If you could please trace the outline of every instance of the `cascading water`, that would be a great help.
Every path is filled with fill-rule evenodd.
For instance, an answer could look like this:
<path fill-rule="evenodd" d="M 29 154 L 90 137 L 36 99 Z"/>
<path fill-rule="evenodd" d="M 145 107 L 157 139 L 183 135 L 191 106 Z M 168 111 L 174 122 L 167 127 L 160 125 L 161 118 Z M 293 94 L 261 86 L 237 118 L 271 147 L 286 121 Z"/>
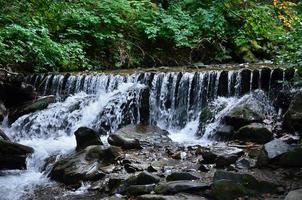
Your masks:
<path fill-rule="evenodd" d="M 5 194 L 5 200 L 19 199 L 23 193 L 38 184 L 50 183 L 40 171 L 43 164 L 43 160 L 51 155 L 63 154 L 75 149 L 75 141 L 73 133 L 78 127 L 85 126 L 95 129 L 101 134 L 110 133 L 127 124 L 142 122 L 148 122 L 170 131 L 171 138 L 177 142 L 184 142 L 188 144 L 208 144 L 208 139 L 219 124 L 219 120 L 233 106 L 250 97 L 249 92 L 258 88 L 266 91 L 278 86 L 278 80 L 288 80 L 293 76 L 290 71 L 275 69 L 264 68 L 252 70 L 247 69 L 224 71 L 212 70 L 197 72 L 172 72 L 166 73 L 162 72 L 156 73 L 149 72 L 126 75 L 106 74 L 74 75 L 32 75 L 27 78 L 27 82 L 33 84 L 41 95 L 56 95 L 59 102 L 50 105 L 47 109 L 21 117 L 9 127 L 2 125 L 8 135 L 20 143 L 33 147 L 36 151 L 28 161 L 28 171 L 5 172 L 5 176 L 0 176 L 0 194 Z M 199 124 L 199 114 L 202 108 L 210 104 L 220 108 L 222 103 L 225 107 L 217 112 L 214 122 L 208 125 L 204 135 L 200 140 L 195 137 Z"/>

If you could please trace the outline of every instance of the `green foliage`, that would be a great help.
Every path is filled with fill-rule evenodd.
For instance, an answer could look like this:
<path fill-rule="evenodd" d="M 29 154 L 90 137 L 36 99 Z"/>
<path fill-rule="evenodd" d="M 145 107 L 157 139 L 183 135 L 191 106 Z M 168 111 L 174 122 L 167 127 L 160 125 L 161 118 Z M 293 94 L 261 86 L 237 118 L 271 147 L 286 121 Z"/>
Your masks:
<path fill-rule="evenodd" d="M 0 0 L 0 53 L 0 64 L 12 66 L 19 69 L 41 71 L 68 71 L 117 67 L 129 67 L 157 65 L 179 65 L 197 62 L 213 63 L 230 61 L 234 62 L 254 62 L 260 59 L 273 59 L 279 62 L 301 65 L 301 5 L 292 3 L 286 8 L 275 5 L 270 1 L 218 0 L 211 1 L 189 0 L 162 0 L 158 1 L 144 0 L 68 0 L 64 1 L 50 0 L 16 0 L 8 1 Z M 295 25 L 291 26 L 294 21 Z"/>

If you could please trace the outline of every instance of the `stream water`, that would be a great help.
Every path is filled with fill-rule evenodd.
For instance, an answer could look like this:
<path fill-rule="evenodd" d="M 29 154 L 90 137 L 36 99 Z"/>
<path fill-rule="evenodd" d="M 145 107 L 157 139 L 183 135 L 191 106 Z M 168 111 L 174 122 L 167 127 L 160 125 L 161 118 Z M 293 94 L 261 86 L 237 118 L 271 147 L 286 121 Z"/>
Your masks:
<path fill-rule="evenodd" d="M 150 88 L 147 105 L 150 113 L 149 123 L 169 131 L 171 139 L 179 143 L 192 144 L 210 145 L 214 142 L 211 138 L 213 131 L 219 124 L 221 118 L 234 106 L 247 99 L 252 103 L 257 96 L 249 92 L 259 88 L 265 91 L 280 86 L 277 82 L 287 76 L 285 70 L 278 71 L 273 70 L 267 71 L 256 70 L 252 71 L 238 70 L 240 71 L 210 71 L 191 73 L 174 72 L 168 73 L 138 73 L 130 75 L 101 74 L 91 75 L 35 75 L 28 77 L 27 81 L 36 86 L 41 94 L 46 95 L 52 94 L 56 95 L 58 101 L 50 106 L 45 110 L 23 116 L 10 126 L 4 121 L 0 127 L 15 141 L 33 147 L 36 151 L 27 161 L 28 170 L 23 171 L 17 170 L 0 172 L 0 200 L 17 200 L 23 195 L 30 192 L 38 185 L 51 184 L 47 177 L 41 171 L 45 159 L 51 155 L 67 153 L 74 150 L 76 143 L 73 133 L 77 128 L 84 126 L 92 128 L 102 132 L 112 133 L 125 124 L 138 123 L 144 118 L 141 112 L 142 103 L 147 104 L 142 99 L 145 94 L 146 87 Z M 214 122 L 207 124 L 205 134 L 201 137 L 196 137 L 199 125 L 199 114 L 202 108 L 210 104 L 217 109 Z M 264 109 L 269 113 L 272 109 L 264 105 L 256 109 Z M 125 115 L 125 107 L 129 112 Z M 106 141 L 106 134 L 102 137 Z"/>

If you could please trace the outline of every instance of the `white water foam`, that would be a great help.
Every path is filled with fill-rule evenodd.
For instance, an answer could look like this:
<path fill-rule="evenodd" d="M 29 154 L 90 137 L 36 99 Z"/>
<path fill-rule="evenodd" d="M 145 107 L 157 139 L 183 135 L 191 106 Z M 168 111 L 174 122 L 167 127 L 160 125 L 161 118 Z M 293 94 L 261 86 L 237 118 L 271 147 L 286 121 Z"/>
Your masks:
<path fill-rule="evenodd" d="M 19 200 L 23 195 L 31 193 L 37 186 L 41 186 L 52 183 L 47 177 L 47 176 L 40 171 L 44 164 L 44 160 L 52 155 L 60 155 L 68 153 L 75 149 L 76 143 L 74 135 L 72 133 L 81 126 L 91 127 L 97 116 L 102 110 L 107 103 L 119 93 L 123 94 L 130 88 L 134 86 L 141 87 L 143 85 L 128 83 L 119 85 L 118 89 L 108 93 L 104 91 L 99 91 L 98 96 L 94 95 L 88 95 L 82 92 L 69 97 L 63 102 L 59 102 L 52 104 L 45 110 L 23 116 L 16 121 L 11 127 L 8 127 L 6 123 L 3 123 L 0 128 L 6 132 L 9 137 L 21 144 L 33 147 L 35 151 L 27 160 L 27 170 L 12 170 L 2 171 L 0 175 L 0 200 Z M 76 192 L 81 193 L 85 191 L 85 186 Z M 101 140 L 106 140 L 106 137 L 102 137 Z M 123 99 L 127 100 L 127 96 Z"/>

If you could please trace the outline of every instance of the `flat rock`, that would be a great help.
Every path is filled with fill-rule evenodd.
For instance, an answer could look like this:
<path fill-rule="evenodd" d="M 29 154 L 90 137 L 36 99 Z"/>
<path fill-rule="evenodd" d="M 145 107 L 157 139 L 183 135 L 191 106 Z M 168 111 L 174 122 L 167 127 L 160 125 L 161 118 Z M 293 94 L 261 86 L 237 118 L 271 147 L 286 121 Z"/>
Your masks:
<path fill-rule="evenodd" d="M 159 177 L 148 172 L 144 171 L 145 172 L 142 172 L 135 176 L 129 177 L 126 181 L 127 185 L 145 185 L 158 183 L 160 180 L 160 178 Z"/>
<path fill-rule="evenodd" d="M 198 192 L 203 191 L 209 188 L 209 185 L 200 182 L 194 181 L 171 181 L 173 182 L 162 183 L 155 187 L 155 193 L 160 194 L 174 194 L 182 192 Z"/>
<path fill-rule="evenodd" d="M 166 131 L 159 128 L 155 126 L 146 125 L 142 124 L 137 124 L 139 125 L 129 125 L 122 128 L 115 132 L 114 134 L 127 139 L 135 139 L 139 140 L 141 146 L 148 145 L 156 145 L 161 146 L 165 145 L 172 144 L 172 140 L 168 137 L 169 133 Z"/>
<path fill-rule="evenodd" d="M 197 180 L 201 178 L 197 176 L 192 174 L 193 173 L 185 172 L 175 172 L 171 174 L 170 174 L 166 177 L 166 181 L 168 182 L 172 181 L 187 180 Z"/>
<path fill-rule="evenodd" d="M 300 189 L 294 190 L 289 192 L 285 198 L 285 200 L 301 200 L 302 198 L 302 188 Z"/>
<path fill-rule="evenodd" d="M 137 200 L 206 200 L 205 198 L 200 196 L 188 194 L 184 194 L 170 195 L 160 195 L 152 194 L 148 194 L 146 195 L 142 195 L 137 197 Z"/>
<path fill-rule="evenodd" d="M 243 174 L 230 172 L 221 170 L 217 170 L 214 175 L 214 179 L 213 177 L 214 182 L 220 180 L 229 180 L 234 182 L 237 184 L 239 184 L 249 190 L 250 190 L 251 193 L 256 193 L 254 194 L 261 193 L 276 193 L 277 191 L 277 187 L 275 184 L 265 181 L 257 180 L 256 178 L 249 174 Z"/>

